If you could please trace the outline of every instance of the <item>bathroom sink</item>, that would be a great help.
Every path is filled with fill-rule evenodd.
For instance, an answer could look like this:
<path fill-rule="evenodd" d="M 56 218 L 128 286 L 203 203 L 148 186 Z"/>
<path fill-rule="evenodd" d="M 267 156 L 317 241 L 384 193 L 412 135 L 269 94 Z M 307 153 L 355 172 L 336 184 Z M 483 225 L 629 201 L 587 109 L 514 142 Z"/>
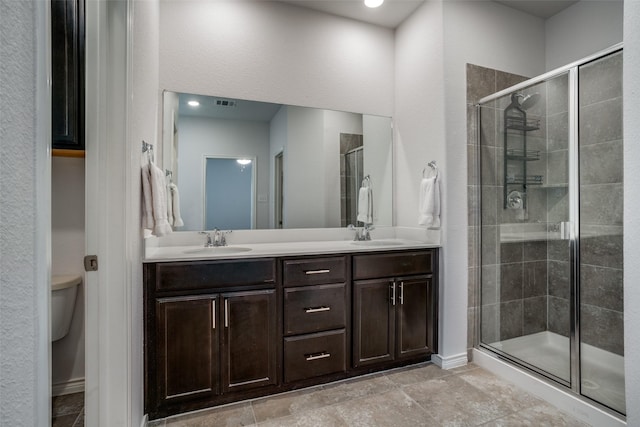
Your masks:
<path fill-rule="evenodd" d="M 203 247 L 184 251 L 185 254 L 207 254 L 214 255 L 221 254 L 219 255 L 227 254 L 231 254 L 247 252 L 253 249 L 248 247 L 232 246 L 219 246 L 217 247 Z"/>
<path fill-rule="evenodd" d="M 399 240 L 369 240 L 367 241 L 355 241 L 351 242 L 352 244 L 362 246 L 397 246 L 402 245 L 405 243 Z"/>

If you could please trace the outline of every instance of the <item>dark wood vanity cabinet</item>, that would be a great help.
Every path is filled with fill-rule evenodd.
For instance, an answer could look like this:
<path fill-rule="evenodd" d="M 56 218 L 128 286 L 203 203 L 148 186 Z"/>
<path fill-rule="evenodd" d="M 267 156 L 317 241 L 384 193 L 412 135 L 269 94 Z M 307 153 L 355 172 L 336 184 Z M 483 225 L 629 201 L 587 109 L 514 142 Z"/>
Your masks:
<path fill-rule="evenodd" d="M 253 258 L 233 260 L 148 263 L 144 265 L 145 293 L 145 407 L 150 419 L 323 383 L 426 360 L 437 351 L 437 249 L 419 249 L 411 250 L 278 258 Z"/>
<path fill-rule="evenodd" d="M 354 279 L 353 288 L 354 302 L 353 323 L 353 364 L 355 368 L 429 355 L 435 351 L 437 307 L 433 276 L 435 251 L 415 251 L 417 252 L 367 255 L 358 255 L 353 258 Z"/>
<path fill-rule="evenodd" d="M 279 338 L 275 259 L 250 261 L 237 261 L 198 263 L 162 263 L 145 265 L 146 303 L 145 367 L 146 377 L 145 403 L 150 416 L 156 417 L 240 399 L 243 393 L 278 384 L 278 342 Z M 243 272 L 223 278 L 219 273 L 237 269 Z"/>
<path fill-rule="evenodd" d="M 289 383 L 330 374 L 346 372 L 348 356 L 347 314 L 350 300 L 349 295 L 347 259 L 345 255 L 333 257 L 290 259 L 283 261 L 284 311 L 284 382 Z"/>

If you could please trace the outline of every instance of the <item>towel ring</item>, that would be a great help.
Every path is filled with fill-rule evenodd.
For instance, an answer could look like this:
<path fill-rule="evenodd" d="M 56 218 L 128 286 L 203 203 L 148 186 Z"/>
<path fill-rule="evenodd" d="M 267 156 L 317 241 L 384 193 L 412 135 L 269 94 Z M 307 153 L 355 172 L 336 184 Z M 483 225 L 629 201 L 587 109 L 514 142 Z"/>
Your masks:
<path fill-rule="evenodd" d="M 439 172 L 437 165 L 435 161 L 430 161 L 427 166 L 429 167 L 434 174 L 434 176 L 437 180 Z M 422 172 L 422 176 L 423 178 L 427 178 L 427 176 L 425 176 L 425 173 L 428 169 L 425 167 Z"/>

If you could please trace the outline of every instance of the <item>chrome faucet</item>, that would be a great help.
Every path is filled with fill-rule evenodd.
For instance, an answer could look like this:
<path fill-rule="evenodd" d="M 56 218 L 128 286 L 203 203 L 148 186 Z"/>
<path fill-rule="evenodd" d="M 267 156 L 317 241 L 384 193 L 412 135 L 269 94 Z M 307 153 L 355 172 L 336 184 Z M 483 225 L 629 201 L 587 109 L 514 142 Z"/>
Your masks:
<path fill-rule="evenodd" d="M 212 232 L 200 231 L 199 234 L 206 235 L 206 241 L 203 247 L 209 248 L 216 247 L 227 246 L 226 239 L 226 235 L 232 232 L 231 230 L 223 231 L 219 230 L 218 228 L 214 228 Z"/>
<path fill-rule="evenodd" d="M 354 241 L 367 241 L 371 240 L 370 231 L 376 228 L 371 224 L 366 224 L 361 228 L 356 227 L 352 224 L 349 224 L 348 229 L 351 230 L 355 230 Z"/>

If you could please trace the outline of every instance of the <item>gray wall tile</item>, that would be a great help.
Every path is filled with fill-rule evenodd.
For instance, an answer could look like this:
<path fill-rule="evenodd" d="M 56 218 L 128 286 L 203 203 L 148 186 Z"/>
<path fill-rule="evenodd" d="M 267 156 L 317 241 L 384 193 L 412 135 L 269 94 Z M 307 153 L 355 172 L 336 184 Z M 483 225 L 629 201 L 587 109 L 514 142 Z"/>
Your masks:
<path fill-rule="evenodd" d="M 588 145 L 581 148 L 580 153 L 580 185 L 594 184 L 623 183 L 623 142 L 619 140 L 598 144 Z"/>
<path fill-rule="evenodd" d="M 623 57 L 621 52 L 584 65 L 579 68 L 579 79 L 580 83 L 579 92 L 579 96 L 580 106 L 588 105 L 609 99 L 620 97 L 623 95 L 622 78 Z"/>
<path fill-rule="evenodd" d="M 580 274 L 581 280 L 580 284 L 581 296 L 581 303 L 600 307 L 621 312 L 623 311 L 623 270 L 587 265 L 581 265 Z"/>
<path fill-rule="evenodd" d="M 589 305 L 581 304 L 581 319 L 580 323 L 581 339 L 583 342 L 620 355 L 624 355 L 624 330 L 623 313 Z"/>

